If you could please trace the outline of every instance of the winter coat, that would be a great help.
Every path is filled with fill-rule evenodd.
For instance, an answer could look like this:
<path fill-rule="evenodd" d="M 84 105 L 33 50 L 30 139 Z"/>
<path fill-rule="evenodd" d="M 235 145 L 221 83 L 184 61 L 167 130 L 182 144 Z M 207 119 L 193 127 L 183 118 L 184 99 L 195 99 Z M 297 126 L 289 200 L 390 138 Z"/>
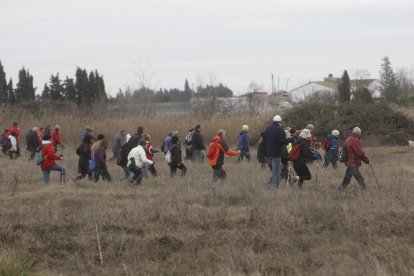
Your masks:
<path fill-rule="evenodd" d="M 112 142 L 112 151 L 115 152 L 119 152 L 121 150 L 121 146 L 125 143 L 125 137 L 119 133 L 115 135 Z"/>
<path fill-rule="evenodd" d="M 330 142 L 330 146 L 328 151 L 326 153 L 326 157 L 332 160 L 336 160 L 338 159 L 339 149 L 339 139 L 335 136 L 330 134 L 330 135 L 327 136 L 327 138 Z"/>
<path fill-rule="evenodd" d="M 89 145 L 85 143 L 83 143 L 77 148 L 76 152 L 79 157 L 78 166 L 78 172 L 81 173 L 87 172 L 89 168 L 89 162 L 91 159 L 91 150 Z"/>
<path fill-rule="evenodd" d="M 141 139 L 141 135 L 134 134 L 126 143 L 125 143 L 121 146 L 122 158 L 122 164 L 127 164 L 129 159 L 128 160 L 128 156 L 132 149 L 138 146 L 138 144 Z"/>
<path fill-rule="evenodd" d="M 249 152 L 249 137 L 247 133 L 243 131 L 242 130 L 239 134 L 238 139 L 238 150 L 240 150 L 242 152 Z"/>
<path fill-rule="evenodd" d="M 55 166 L 56 162 L 56 160 L 60 160 L 62 159 L 61 156 L 55 153 L 54 148 L 51 142 L 52 141 L 43 141 L 42 144 L 43 148 L 41 150 L 43 158 L 43 162 L 41 164 L 41 170 L 50 170 Z"/>
<path fill-rule="evenodd" d="M 58 131 L 53 131 L 51 136 L 52 138 L 52 143 L 54 146 L 61 145 L 62 145 L 60 132 Z"/>
<path fill-rule="evenodd" d="M 349 167 L 360 167 L 361 165 L 361 160 L 367 164 L 369 164 L 369 160 L 367 156 L 365 154 L 363 150 L 362 144 L 360 139 L 356 134 L 352 133 L 346 140 L 343 146 L 347 148 L 348 158 L 346 162 L 346 166 Z"/>
<path fill-rule="evenodd" d="M 286 134 L 284 130 L 280 125 L 279 123 L 275 122 L 273 122 L 271 126 L 268 127 L 265 131 L 263 135 L 263 139 L 265 154 L 268 157 L 281 157 L 282 155 L 282 151 L 283 147 L 287 144 L 286 138 Z"/>
<path fill-rule="evenodd" d="M 16 152 L 18 151 L 17 146 L 17 141 L 16 137 L 15 137 L 11 135 L 10 135 L 8 139 L 9 139 L 11 144 L 11 148 L 8 150 L 12 152 Z"/>
<path fill-rule="evenodd" d="M 141 145 L 137 145 L 139 146 L 133 148 L 128 155 L 127 159 L 128 161 L 127 165 L 128 167 L 131 163 L 131 158 L 134 158 L 135 162 L 135 164 L 138 168 L 142 168 L 143 164 L 153 165 L 153 161 L 147 159 L 146 154 L 144 149 Z"/>
<path fill-rule="evenodd" d="M 20 136 L 20 131 L 18 127 L 13 126 L 9 128 L 9 134 L 12 134 L 10 133 L 15 132 L 16 134 L 15 138 L 16 137 L 17 140 Z"/>
<path fill-rule="evenodd" d="M 217 142 L 216 154 L 215 154 L 213 159 L 210 159 L 210 165 L 213 166 L 222 166 L 224 163 L 224 156 L 226 155 L 233 156 L 237 156 L 238 152 L 234 150 L 230 150 L 228 146 L 223 139 L 224 138 L 218 135 L 214 137 L 213 142 Z"/>
<path fill-rule="evenodd" d="M 300 155 L 298 159 L 293 161 L 295 163 L 305 163 L 305 165 L 308 161 L 315 160 L 316 160 L 316 156 L 314 152 L 311 149 L 309 140 L 304 138 L 299 138 L 299 141 L 296 143 L 300 143 Z"/>
<path fill-rule="evenodd" d="M 27 135 L 26 138 L 27 150 L 36 149 L 40 146 L 37 134 L 35 131 L 31 130 L 30 130 Z"/>
<path fill-rule="evenodd" d="M 145 151 L 147 159 L 153 161 L 154 154 L 160 151 L 158 151 L 158 150 L 154 148 L 152 144 L 149 142 L 148 142 L 145 147 Z"/>
<path fill-rule="evenodd" d="M 176 144 L 172 144 L 170 148 L 171 156 L 171 160 L 170 165 L 172 164 L 177 165 L 182 162 L 182 153 L 180 145 Z"/>
<path fill-rule="evenodd" d="M 165 153 L 167 153 L 170 147 L 172 137 L 168 135 L 164 140 L 163 143 L 162 151 Z"/>
<path fill-rule="evenodd" d="M 107 169 L 106 158 L 106 152 L 104 148 L 105 147 L 100 146 L 95 149 L 94 148 L 93 154 L 96 162 L 96 166 L 99 167 Z"/>
<path fill-rule="evenodd" d="M 204 142 L 203 137 L 199 131 L 195 131 L 193 134 L 191 141 L 192 145 L 192 150 L 197 151 L 205 150 L 206 148 L 204 144 Z"/>

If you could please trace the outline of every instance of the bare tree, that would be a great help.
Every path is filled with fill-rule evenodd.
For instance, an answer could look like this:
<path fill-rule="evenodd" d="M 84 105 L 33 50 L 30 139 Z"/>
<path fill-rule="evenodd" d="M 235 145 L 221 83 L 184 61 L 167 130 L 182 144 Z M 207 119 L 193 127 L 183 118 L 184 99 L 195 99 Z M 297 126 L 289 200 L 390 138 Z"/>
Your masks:
<path fill-rule="evenodd" d="M 371 76 L 368 70 L 366 69 L 352 69 L 351 72 L 352 79 L 354 80 L 354 85 L 351 90 L 355 91 L 364 86 L 364 80 L 369 79 L 370 75 Z"/>
<path fill-rule="evenodd" d="M 155 71 L 154 70 L 153 65 L 148 59 L 143 61 L 144 60 L 139 59 L 134 61 L 134 65 L 133 72 L 136 75 L 138 84 L 138 89 L 148 88 L 152 88 L 153 83 L 153 79 L 155 75 Z"/>
<path fill-rule="evenodd" d="M 396 73 L 397 82 L 398 88 L 401 94 L 401 96 L 405 97 L 410 96 L 414 96 L 414 66 L 410 67 L 403 67 L 398 69 Z"/>

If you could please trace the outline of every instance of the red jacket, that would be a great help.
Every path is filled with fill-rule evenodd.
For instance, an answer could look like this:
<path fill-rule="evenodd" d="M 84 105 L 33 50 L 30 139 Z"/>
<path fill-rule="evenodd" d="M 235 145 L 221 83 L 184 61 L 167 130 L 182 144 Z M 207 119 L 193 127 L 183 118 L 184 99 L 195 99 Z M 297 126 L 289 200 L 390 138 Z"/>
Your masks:
<path fill-rule="evenodd" d="M 20 131 L 19 131 L 18 127 L 12 126 L 11 128 L 10 126 L 9 133 L 10 134 L 13 132 L 17 133 L 16 134 L 16 139 L 18 139 L 20 135 Z"/>
<path fill-rule="evenodd" d="M 352 133 L 346 140 L 344 144 L 344 147 L 346 147 L 348 155 L 348 159 L 346 163 L 347 168 L 348 167 L 357 167 L 361 166 L 361 160 L 367 164 L 369 164 L 369 160 L 367 156 L 365 154 L 363 150 L 361 141 L 359 137 L 356 134 Z"/>
<path fill-rule="evenodd" d="M 55 161 L 57 160 L 61 160 L 62 159 L 61 156 L 55 153 L 52 143 L 47 143 L 49 144 L 44 145 L 42 149 L 43 161 L 41 164 L 41 169 L 44 170 L 49 170 L 53 168 L 56 163 Z"/>
<path fill-rule="evenodd" d="M 53 131 L 51 135 L 52 140 L 52 144 L 55 145 L 61 145 L 62 143 L 61 144 L 61 139 L 60 132 L 56 131 Z"/>
<path fill-rule="evenodd" d="M 217 142 L 216 153 L 215 151 L 214 158 L 209 160 L 211 166 L 220 166 L 224 164 L 224 155 L 236 156 L 239 155 L 238 151 L 232 150 L 230 150 L 226 143 L 225 143 L 223 138 L 218 135 L 213 138 L 213 142 Z"/>
<path fill-rule="evenodd" d="M 154 155 L 151 151 L 153 146 L 152 145 L 150 142 L 147 142 L 146 146 L 144 147 L 147 159 L 153 161 L 153 157 Z"/>

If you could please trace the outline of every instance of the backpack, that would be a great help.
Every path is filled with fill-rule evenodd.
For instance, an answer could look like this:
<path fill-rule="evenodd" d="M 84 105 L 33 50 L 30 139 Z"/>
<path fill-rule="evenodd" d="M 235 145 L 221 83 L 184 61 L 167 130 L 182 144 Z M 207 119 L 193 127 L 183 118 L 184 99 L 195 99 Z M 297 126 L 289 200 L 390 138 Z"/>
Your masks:
<path fill-rule="evenodd" d="M 215 158 L 217 150 L 218 145 L 218 141 L 215 140 L 211 142 L 209 146 L 209 149 L 207 153 L 207 157 L 211 160 Z"/>
<path fill-rule="evenodd" d="M 10 134 L 9 135 L 8 133 L 3 136 L 2 144 L 3 148 L 8 150 L 9 149 L 12 147 L 10 139 L 9 140 Z"/>
<path fill-rule="evenodd" d="M 323 150 L 325 151 L 329 151 L 329 150 L 331 146 L 331 140 L 327 139 L 327 141 L 326 139 L 322 145 Z"/>
<path fill-rule="evenodd" d="M 42 164 L 44 160 L 43 155 L 41 151 L 39 151 L 36 156 L 35 161 L 36 165 L 40 165 Z"/>
<path fill-rule="evenodd" d="M 292 149 L 289 154 L 289 158 L 291 161 L 295 161 L 299 159 L 301 151 L 301 144 L 299 143 L 295 143 L 297 144 L 294 144 Z"/>
<path fill-rule="evenodd" d="M 88 167 L 89 171 L 92 171 L 90 172 L 94 171 L 95 167 L 96 169 L 96 161 L 95 157 L 94 152 L 92 154 L 92 158 L 90 162 Z"/>
<path fill-rule="evenodd" d="M 348 146 L 344 145 L 341 150 L 339 154 L 338 158 L 341 163 L 346 163 L 348 159 L 348 154 L 347 147 Z"/>

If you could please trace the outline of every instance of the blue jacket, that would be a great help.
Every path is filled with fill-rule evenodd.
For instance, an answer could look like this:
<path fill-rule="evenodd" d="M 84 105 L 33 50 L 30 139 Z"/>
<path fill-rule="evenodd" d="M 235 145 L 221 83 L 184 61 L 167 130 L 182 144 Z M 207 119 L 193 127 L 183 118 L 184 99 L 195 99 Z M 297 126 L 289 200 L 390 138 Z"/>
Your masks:
<path fill-rule="evenodd" d="M 249 152 L 249 138 L 246 132 L 242 131 L 239 133 L 238 140 L 238 150 L 242 151 L 243 152 Z"/>
<path fill-rule="evenodd" d="M 327 139 L 331 141 L 329 150 L 326 153 L 326 157 L 330 158 L 331 159 L 337 160 L 338 159 L 339 149 L 339 142 L 338 138 L 330 134 L 330 135 L 327 136 Z"/>
<path fill-rule="evenodd" d="M 285 131 L 284 130 L 280 125 L 279 123 L 273 121 L 272 125 L 267 128 L 264 133 L 263 137 L 263 141 L 265 153 L 265 156 L 270 157 L 281 157 L 282 155 L 282 148 L 287 144 Z"/>

